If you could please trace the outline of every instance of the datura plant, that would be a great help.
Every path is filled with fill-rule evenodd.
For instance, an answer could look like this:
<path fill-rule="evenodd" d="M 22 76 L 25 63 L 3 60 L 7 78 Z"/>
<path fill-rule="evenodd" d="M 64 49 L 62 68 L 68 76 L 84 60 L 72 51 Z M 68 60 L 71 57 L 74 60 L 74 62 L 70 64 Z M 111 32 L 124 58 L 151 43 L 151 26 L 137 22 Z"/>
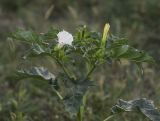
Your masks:
<path fill-rule="evenodd" d="M 40 79 L 49 82 L 54 91 L 64 105 L 65 109 L 73 116 L 77 116 L 77 121 L 82 121 L 84 117 L 83 116 L 85 109 L 86 96 L 87 96 L 89 88 L 95 85 L 91 79 L 91 75 L 96 68 L 101 65 L 106 63 L 110 63 L 113 61 L 120 61 L 124 59 L 131 61 L 138 65 L 141 69 L 141 63 L 146 62 L 153 63 L 154 61 L 152 57 L 148 54 L 143 51 L 138 50 L 128 44 L 128 41 L 124 38 L 119 38 L 109 34 L 110 25 L 106 23 L 102 34 L 97 32 L 90 31 L 86 26 L 79 27 L 74 35 L 64 30 L 60 30 L 51 28 L 48 32 L 38 34 L 32 31 L 17 30 L 17 31 L 12 33 L 12 39 L 17 40 L 28 43 L 30 47 L 25 55 L 25 59 L 31 60 L 31 58 L 48 56 L 48 57 L 55 62 L 60 69 L 60 71 L 56 74 L 51 73 L 47 68 L 42 66 L 27 68 L 22 68 L 16 72 L 16 76 L 20 79 L 29 78 Z M 128 109 L 125 110 L 130 111 L 134 109 L 128 108 L 125 106 L 135 107 L 131 105 L 133 102 L 127 103 L 129 102 L 124 102 L 122 107 L 118 105 L 114 108 L 114 113 L 122 111 L 124 107 Z M 146 102 L 143 100 L 138 101 L 141 103 Z"/>

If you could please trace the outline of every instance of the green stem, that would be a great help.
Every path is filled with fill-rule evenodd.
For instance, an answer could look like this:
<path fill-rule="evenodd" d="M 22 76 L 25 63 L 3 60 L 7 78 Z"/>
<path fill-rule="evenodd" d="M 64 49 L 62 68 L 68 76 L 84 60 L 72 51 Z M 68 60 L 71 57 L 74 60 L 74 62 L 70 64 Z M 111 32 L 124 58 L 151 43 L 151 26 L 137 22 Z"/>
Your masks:
<path fill-rule="evenodd" d="M 114 115 L 110 115 L 110 116 L 103 120 L 103 121 L 107 121 L 114 117 Z"/>
<path fill-rule="evenodd" d="M 56 90 L 55 91 L 54 87 L 52 87 L 53 90 L 57 95 L 60 99 L 61 100 L 63 100 L 63 98 L 60 93 Z"/>
<path fill-rule="evenodd" d="M 88 73 L 85 78 L 84 81 L 88 79 L 88 78 L 92 73 L 96 67 L 94 64 L 93 66 Z"/>
<path fill-rule="evenodd" d="M 87 97 L 87 92 L 83 97 L 83 101 L 82 105 L 81 105 L 78 113 L 77 114 L 77 121 L 83 121 L 84 114 L 85 108 Z"/>
<path fill-rule="evenodd" d="M 71 79 L 71 77 L 68 71 L 61 62 L 57 59 L 58 60 L 56 60 L 59 65 L 63 70 L 68 77 L 69 78 Z"/>
<path fill-rule="evenodd" d="M 68 71 L 60 61 L 56 58 L 52 56 L 51 56 L 57 63 L 63 70 L 65 74 L 66 74 L 69 79 L 71 79 L 71 77 Z"/>

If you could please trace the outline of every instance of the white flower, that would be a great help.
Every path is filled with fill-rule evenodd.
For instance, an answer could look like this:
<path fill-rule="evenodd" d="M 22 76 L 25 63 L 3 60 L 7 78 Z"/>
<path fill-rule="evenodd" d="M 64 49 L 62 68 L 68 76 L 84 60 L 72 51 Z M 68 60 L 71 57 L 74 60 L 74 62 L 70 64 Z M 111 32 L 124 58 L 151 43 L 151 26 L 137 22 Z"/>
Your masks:
<path fill-rule="evenodd" d="M 60 45 L 62 46 L 66 44 L 68 45 L 72 45 L 73 38 L 72 34 L 69 33 L 69 32 L 62 30 L 64 31 L 62 31 L 57 34 L 59 46 Z"/>

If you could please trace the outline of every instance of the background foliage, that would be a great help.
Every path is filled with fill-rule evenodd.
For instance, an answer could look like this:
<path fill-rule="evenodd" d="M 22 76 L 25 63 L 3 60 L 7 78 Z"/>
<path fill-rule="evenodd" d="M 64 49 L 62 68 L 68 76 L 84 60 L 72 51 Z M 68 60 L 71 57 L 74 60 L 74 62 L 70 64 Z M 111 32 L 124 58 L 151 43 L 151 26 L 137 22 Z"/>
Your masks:
<path fill-rule="evenodd" d="M 9 39 L 7 39 L 8 33 L 17 29 L 15 28 L 32 29 L 41 33 L 46 32 L 51 26 L 54 27 L 63 28 L 71 32 L 73 32 L 77 25 L 85 24 L 93 30 L 102 31 L 105 22 L 109 22 L 111 26 L 111 30 L 114 35 L 128 38 L 131 44 L 140 49 L 147 51 L 153 55 L 157 61 L 157 65 L 144 64 L 144 76 L 139 75 L 136 69 L 136 65 L 132 64 L 127 61 L 122 61 L 122 63 L 113 63 L 110 65 L 103 66 L 95 71 L 93 77 L 97 82 L 97 86 L 91 90 L 91 93 L 87 100 L 87 109 L 86 114 L 87 118 L 86 121 L 100 121 L 110 114 L 110 109 L 117 101 L 117 99 L 121 98 L 126 100 L 130 100 L 136 98 L 143 97 L 151 99 L 155 101 L 155 105 L 160 106 L 160 92 L 159 77 L 160 73 L 159 60 L 160 48 L 159 50 L 160 43 L 160 39 L 159 35 L 160 29 L 159 23 L 160 19 L 160 4 L 159 0 L 115 0 L 78 0 L 76 1 L 70 0 L 15 0 L 1 0 L 0 3 L 0 78 L 0 120 L 5 121 L 27 121 L 25 120 L 34 121 L 70 121 L 74 120 L 74 116 L 72 119 L 63 109 L 64 107 L 59 102 L 57 97 L 53 92 L 48 82 L 31 80 L 25 80 L 19 81 L 9 78 L 8 76 L 13 73 L 17 66 L 17 60 L 22 66 L 26 67 L 29 65 L 44 65 L 52 71 L 56 71 L 51 68 L 57 68 L 53 62 L 46 62 L 46 58 L 41 59 L 38 64 L 36 59 L 32 62 L 25 62 L 25 66 L 21 58 L 24 51 L 28 46 L 14 43 Z M 115 117 L 112 121 L 135 121 L 135 118 L 137 121 L 148 120 L 136 114 L 128 114 L 123 113 L 120 117 Z"/>

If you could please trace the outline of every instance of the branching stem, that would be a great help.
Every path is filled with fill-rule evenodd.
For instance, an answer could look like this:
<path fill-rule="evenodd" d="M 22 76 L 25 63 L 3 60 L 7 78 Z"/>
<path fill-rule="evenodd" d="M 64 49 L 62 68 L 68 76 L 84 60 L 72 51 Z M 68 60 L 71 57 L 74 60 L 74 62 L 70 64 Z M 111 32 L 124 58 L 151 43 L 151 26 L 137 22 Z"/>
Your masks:
<path fill-rule="evenodd" d="M 56 60 L 59 65 L 63 70 L 68 77 L 69 78 L 71 79 L 71 77 L 68 71 L 61 62 L 57 59 Z"/>
<path fill-rule="evenodd" d="M 84 81 L 88 79 L 88 78 L 92 73 L 96 67 L 94 64 L 93 66 L 88 73 L 85 78 Z"/>
<path fill-rule="evenodd" d="M 52 56 L 51 56 L 57 63 L 63 70 L 65 74 L 66 74 L 69 79 L 71 79 L 71 77 L 68 71 L 64 66 L 59 60 Z"/>

